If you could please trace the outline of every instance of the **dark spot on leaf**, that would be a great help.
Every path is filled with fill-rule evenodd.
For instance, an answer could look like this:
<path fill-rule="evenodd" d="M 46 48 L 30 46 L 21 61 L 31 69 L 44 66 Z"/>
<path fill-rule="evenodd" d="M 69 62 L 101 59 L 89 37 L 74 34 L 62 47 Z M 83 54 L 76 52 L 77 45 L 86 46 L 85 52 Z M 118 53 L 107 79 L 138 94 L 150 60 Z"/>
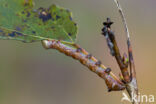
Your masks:
<path fill-rule="evenodd" d="M 46 14 L 42 14 L 42 12 L 39 16 L 40 20 L 41 18 L 43 22 L 45 22 L 52 18 L 51 14 L 50 13 Z"/>
<path fill-rule="evenodd" d="M 76 25 L 78 24 L 74 23 L 75 26 L 78 26 Z"/>
<path fill-rule="evenodd" d="M 0 30 L 0 32 L 3 32 L 3 30 Z"/>
<path fill-rule="evenodd" d="M 30 15 L 30 12 L 27 12 L 27 17 L 30 17 L 31 13 Z"/>
<path fill-rule="evenodd" d="M 19 32 L 17 32 L 15 33 L 19 36 L 22 36 L 23 34 Z"/>
<path fill-rule="evenodd" d="M 56 20 L 61 18 L 60 17 L 60 16 L 56 15 Z"/>
<path fill-rule="evenodd" d="M 10 33 L 8 35 L 12 37 L 16 36 L 15 35 L 15 32 Z"/>
<path fill-rule="evenodd" d="M 23 11 L 20 13 L 25 14 L 25 12 Z"/>
<path fill-rule="evenodd" d="M 36 32 L 34 31 L 31 32 L 34 34 L 36 34 Z"/>
<path fill-rule="evenodd" d="M 23 19 L 22 22 L 27 22 L 27 20 Z"/>
<path fill-rule="evenodd" d="M 73 34 L 69 33 L 67 34 L 70 36 Z"/>

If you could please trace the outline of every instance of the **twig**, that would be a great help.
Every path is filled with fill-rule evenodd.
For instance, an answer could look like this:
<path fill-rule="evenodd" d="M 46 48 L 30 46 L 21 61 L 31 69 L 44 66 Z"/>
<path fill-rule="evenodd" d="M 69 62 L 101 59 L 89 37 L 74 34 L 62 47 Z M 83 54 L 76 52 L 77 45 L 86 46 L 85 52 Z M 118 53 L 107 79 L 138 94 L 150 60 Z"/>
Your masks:
<path fill-rule="evenodd" d="M 70 56 L 77 60 L 79 60 L 82 64 L 86 66 L 92 71 L 99 75 L 100 77 L 104 79 L 108 88 L 108 91 L 117 91 L 124 90 L 125 88 L 125 86 L 123 82 L 122 82 L 112 73 L 110 68 L 106 68 L 103 64 L 90 54 L 82 48 L 79 48 L 81 47 L 75 44 L 69 46 L 69 45 L 62 44 L 61 41 L 51 40 L 43 40 L 42 42 L 43 46 L 47 49 L 55 49 L 67 55 L 68 56 Z"/>
<path fill-rule="evenodd" d="M 102 29 L 102 33 L 105 37 L 107 41 L 107 44 L 110 50 L 111 54 L 111 55 L 115 57 L 118 64 L 122 73 L 122 76 L 120 73 L 120 75 L 122 79 L 120 79 L 124 82 L 122 83 L 125 83 L 127 91 L 131 98 L 132 98 L 132 96 L 136 94 L 137 96 L 138 92 L 137 87 L 136 74 L 134 68 L 135 68 L 134 65 L 133 57 L 132 56 L 132 52 L 130 42 L 128 39 L 128 50 L 130 61 L 129 60 L 130 69 L 134 69 L 133 70 L 130 70 L 130 74 L 129 75 L 128 66 L 128 61 L 126 61 L 126 56 L 122 57 L 124 58 L 121 57 L 119 49 L 117 45 L 114 33 L 111 30 L 111 25 L 114 23 L 108 18 L 107 17 L 107 21 L 102 24 L 104 24 L 104 28 Z M 136 101 L 133 101 L 133 104 L 137 104 L 140 102 Z M 123 75 L 123 79 L 122 77 Z"/>
<path fill-rule="evenodd" d="M 128 66 L 126 67 L 124 67 L 124 61 L 122 61 L 120 53 L 117 45 L 116 42 L 114 34 L 113 35 L 110 29 L 110 26 L 109 26 L 105 24 L 104 24 L 107 28 L 108 29 L 103 29 L 103 33 L 105 36 L 108 35 L 109 39 L 111 40 L 109 44 L 109 41 L 107 41 L 109 47 L 110 47 L 110 43 L 112 44 L 112 48 L 110 48 L 111 52 L 113 52 L 116 59 L 120 67 L 122 74 L 123 75 L 126 86 L 126 89 L 131 98 L 132 98 L 133 95 L 138 95 L 138 89 L 136 75 L 135 67 L 134 62 L 132 51 L 132 48 L 130 40 L 130 36 L 127 24 L 126 19 L 123 12 L 119 2 L 117 1 L 119 0 L 114 0 L 115 4 L 116 3 L 118 10 L 123 22 L 125 28 L 127 40 L 128 51 L 129 59 L 130 73 L 130 77 L 128 71 Z M 134 100 L 133 100 L 132 104 L 139 104 L 139 102 Z M 107 22 L 111 22 L 109 21 L 107 20 Z M 122 66 L 123 66 L 123 68 L 121 67 Z M 107 34 L 106 33 L 107 31 Z M 127 66 L 127 63 L 126 64 Z"/>
<path fill-rule="evenodd" d="M 129 92 L 130 97 L 132 97 L 134 95 L 138 96 L 138 88 L 136 76 L 135 66 L 133 57 L 131 44 L 129 38 L 127 41 L 128 48 L 129 58 L 130 72 L 130 74 L 131 82 L 127 84 L 127 87 L 126 87 L 128 94 Z M 134 101 L 133 104 L 138 104 L 141 102 L 136 101 L 138 102 Z"/>
<path fill-rule="evenodd" d="M 136 79 L 136 75 L 134 62 L 132 52 L 132 48 L 130 40 L 130 35 L 126 20 L 126 19 L 123 12 L 122 7 L 121 7 L 119 2 L 117 1 L 119 0 L 114 0 L 114 1 L 116 4 L 118 9 L 123 22 L 125 29 L 127 40 L 128 49 L 129 57 L 130 62 L 129 60 L 130 66 L 130 73 L 131 77 L 135 77 Z"/>
<path fill-rule="evenodd" d="M 116 4 L 118 9 L 123 22 L 125 28 L 127 40 L 130 39 L 129 29 L 128 28 L 125 16 L 124 15 L 124 14 L 119 2 L 117 1 L 119 0 L 114 0 L 114 1 Z"/>

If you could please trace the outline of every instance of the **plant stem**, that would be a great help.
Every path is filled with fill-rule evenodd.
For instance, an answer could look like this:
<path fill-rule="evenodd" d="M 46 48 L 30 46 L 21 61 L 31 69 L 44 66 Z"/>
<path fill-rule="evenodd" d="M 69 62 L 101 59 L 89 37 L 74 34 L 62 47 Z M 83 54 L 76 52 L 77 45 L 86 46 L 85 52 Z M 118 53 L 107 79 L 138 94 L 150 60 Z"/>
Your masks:
<path fill-rule="evenodd" d="M 130 77 L 130 82 L 126 84 L 126 89 L 128 93 L 130 96 L 131 98 L 133 93 L 135 95 L 138 96 L 138 89 L 136 75 L 135 66 L 132 52 L 132 48 L 130 40 L 130 35 L 126 20 L 126 19 L 123 12 L 122 8 L 119 2 L 117 1 L 119 0 L 114 0 L 114 1 L 116 4 L 120 15 L 124 25 L 127 39 L 128 52 L 129 58 L 130 73 L 130 75 L 129 79 Z M 134 100 L 132 103 L 135 104 L 139 104 L 139 102 Z"/>
<path fill-rule="evenodd" d="M 119 0 L 114 0 L 114 1 L 116 4 L 120 15 L 124 25 L 127 39 L 130 39 L 129 29 L 128 28 L 125 16 L 124 15 L 122 8 L 119 2 L 117 1 Z"/>
<path fill-rule="evenodd" d="M 127 43 L 128 45 L 128 49 L 129 59 L 128 63 L 126 60 L 125 62 L 126 56 L 122 57 L 124 58 L 121 57 L 119 49 L 116 41 L 115 35 L 112 31 L 111 29 L 111 25 L 114 23 L 109 19 L 111 18 L 107 18 L 107 21 L 102 24 L 104 24 L 104 28 L 102 29 L 102 33 L 105 37 L 107 41 L 107 44 L 111 52 L 112 56 L 114 56 L 115 57 L 118 64 L 122 73 L 122 75 L 119 75 L 123 77 L 122 80 L 125 84 L 126 85 L 126 89 L 128 93 L 131 98 L 136 95 L 138 95 L 138 89 L 137 85 L 136 74 L 134 64 L 132 52 L 130 41 L 129 38 Z M 140 102 L 138 102 L 134 100 L 133 99 L 133 104 L 137 104 Z M 129 74 L 128 65 L 130 66 L 130 72 Z"/>

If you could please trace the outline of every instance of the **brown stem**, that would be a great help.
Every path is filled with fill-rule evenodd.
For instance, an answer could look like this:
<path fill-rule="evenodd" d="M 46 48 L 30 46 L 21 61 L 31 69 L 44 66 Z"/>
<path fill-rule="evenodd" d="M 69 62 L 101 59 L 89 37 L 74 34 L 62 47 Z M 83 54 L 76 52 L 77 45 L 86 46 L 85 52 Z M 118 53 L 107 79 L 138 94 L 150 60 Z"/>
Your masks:
<path fill-rule="evenodd" d="M 128 48 L 129 60 L 130 68 L 130 72 L 131 78 L 136 78 L 136 74 L 134 61 L 132 51 L 132 45 L 131 47 L 130 39 L 128 39 L 127 42 Z"/>
<path fill-rule="evenodd" d="M 108 91 L 119 91 L 125 89 L 125 86 L 123 82 L 122 82 L 112 73 L 110 68 L 106 68 L 103 64 L 90 54 L 79 46 L 75 44 L 68 45 L 64 44 L 60 41 L 52 40 L 43 40 L 42 42 L 43 46 L 47 49 L 55 49 L 67 55 L 68 56 L 70 56 L 77 60 L 78 60 L 84 65 L 88 67 L 91 71 L 96 73 L 97 74 L 102 78 L 104 79 L 108 88 Z"/>
<path fill-rule="evenodd" d="M 125 62 L 125 56 L 122 58 L 120 54 L 119 48 L 118 48 L 114 33 L 111 30 L 111 25 L 114 23 L 108 18 L 107 17 L 107 21 L 102 24 L 104 24 L 104 28 L 102 29 L 102 33 L 106 38 L 108 46 L 110 49 L 112 56 L 114 56 L 115 57 L 118 64 L 122 73 L 122 76 L 120 73 L 121 80 L 122 78 L 124 83 L 125 83 L 126 87 L 126 89 L 131 99 L 133 96 L 137 96 L 135 97 L 138 98 L 138 90 L 136 76 L 135 68 L 132 52 L 132 48 L 130 43 L 129 34 L 128 28 L 126 24 L 126 21 L 122 12 L 122 10 L 118 2 L 115 0 L 116 2 L 123 19 L 124 23 L 126 27 L 125 28 L 127 32 L 127 43 L 128 47 L 129 61 L 129 65 L 128 62 Z M 135 99 L 136 100 L 132 99 L 134 101 L 131 103 L 135 104 L 139 104 L 139 102 Z M 128 64 L 130 67 L 130 72 L 129 74 L 128 68 Z M 123 78 L 122 77 L 123 75 Z"/>
<path fill-rule="evenodd" d="M 126 85 L 127 92 L 129 93 L 130 97 L 132 97 L 132 94 L 138 96 L 138 88 L 137 84 L 136 73 L 135 68 L 134 61 L 132 53 L 132 47 L 130 41 L 130 36 L 127 24 L 126 19 L 123 12 L 119 2 L 117 1 L 119 0 L 114 0 L 117 5 L 119 12 L 125 28 L 127 39 L 128 50 L 129 58 L 130 73 L 130 77 L 131 81 Z M 138 104 L 140 103 L 134 100 L 133 103 L 134 104 Z"/>
<path fill-rule="evenodd" d="M 129 93 L 130 97 L 132 97 L 132 94 L 138 96 L 138 88 L 136 76 L 135 66 L 132 52 L 132 46 L 131 45 L 129 37 L 127 41 L 128 48 L 129 60 L 130 70 L 130 74 L 131 82 L 126 85 L 127 92 Z M 139 104 L 141 103 L 134 100 L 133 103 L 134 104 Z"/>

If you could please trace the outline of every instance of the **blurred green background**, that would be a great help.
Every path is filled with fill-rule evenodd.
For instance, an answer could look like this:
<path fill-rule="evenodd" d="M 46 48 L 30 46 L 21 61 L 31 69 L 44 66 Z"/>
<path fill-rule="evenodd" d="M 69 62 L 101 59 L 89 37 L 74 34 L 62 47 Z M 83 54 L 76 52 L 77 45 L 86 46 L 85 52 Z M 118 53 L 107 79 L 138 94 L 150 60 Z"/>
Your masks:
<path fill-rule="evenodd" d="M 107 88 L 103 80 L 95 74 L 91 72 L 77 61 L 74 60 L 55 50 L 45 50 L 42 46 L 40 42 L 27 44 L 17 41 L 0 40 L 0 48 L 1 52 L 0 57 L 0 104 L 121 104 L 122 92 L 114 92 L 108 93 Z M 118 43 L 123 54 L 127 50 L 125 39 L 125 34 L 123 25 L 115 4 L 112 0 L 35 0 L 36 8 L 41 6 L 46 7 L 54 3 L 68 9 L 73 12 L 74 20 L 78 23 L 79 29 L 77 43 L 98 58 L 105 65 L 112 68 L 113 72 L 118 76 L 119 68 L 114 58 L 110 54 L 104 38 L 101 34 L 101 30 L 103 21 L 109 16 L 115 23 L 112 28 L 115 32 Z M 130 30 L 132 43 L 137 73 L 138 82 L 140 91 L 141 94 L 154 95 L 156 96 L 156 83 L 155 79 L 156 73 L 156 36 L 155 32 L 156 26 L 156 11 L 156 0 L 119 0 L 123 8 L 128 24 Z M 122 104 L 129 104 L 127 101 Z"/>

